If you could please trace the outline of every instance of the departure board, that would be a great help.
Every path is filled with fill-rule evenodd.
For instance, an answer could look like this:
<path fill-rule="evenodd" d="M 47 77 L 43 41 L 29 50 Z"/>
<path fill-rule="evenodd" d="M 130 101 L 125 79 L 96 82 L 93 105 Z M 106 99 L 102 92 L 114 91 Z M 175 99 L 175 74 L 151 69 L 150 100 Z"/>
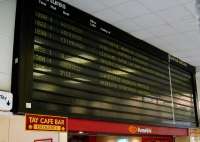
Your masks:
<path fill-rule="evenodd" d="M 179 60 L 156 48 L 98 19 L 75 8 L 63 2 L 55 0 L 32 0 L 28 1 L 22 0 L 18 0 L 18 6 L 16 24 L 18 27 L 15 32 L 15 41 L 12 90 L 18 97 L 18 103 L 15 104 L 15 110 L 18 114 L 27 112 L 56 115 L 61 115 L 69 117 L 84 118 L 125 122 L 130 122 L 183 127 L 192 127 L 197 125 L 197 111 L 195 108 L 196 103 L 195 99 L 194 68 L 186 63 L 180 64 Z"/>

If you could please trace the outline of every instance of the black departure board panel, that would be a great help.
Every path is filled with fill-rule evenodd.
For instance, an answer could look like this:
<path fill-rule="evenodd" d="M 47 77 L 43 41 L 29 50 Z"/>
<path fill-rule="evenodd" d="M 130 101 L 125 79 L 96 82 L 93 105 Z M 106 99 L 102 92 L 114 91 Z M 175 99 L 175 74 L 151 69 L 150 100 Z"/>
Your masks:
<path fill-rule="evenodd" d="M 65 3 L 55 0 L 19 0 L 17 11 L 15 38 L 12 91 L 17 94 L 18 103 L 14 104 L 16 113 L 26 113 L 26 112 L 57 115 L 61 115 L 69 117 L 84 118 L 125 122 L 143 123 L 169 126 L 186 127 L 192 127 L 197 125 L 197 115 L 195 93 L 194 67 L 193 67 L 142 41 L 108 24 Z"/>

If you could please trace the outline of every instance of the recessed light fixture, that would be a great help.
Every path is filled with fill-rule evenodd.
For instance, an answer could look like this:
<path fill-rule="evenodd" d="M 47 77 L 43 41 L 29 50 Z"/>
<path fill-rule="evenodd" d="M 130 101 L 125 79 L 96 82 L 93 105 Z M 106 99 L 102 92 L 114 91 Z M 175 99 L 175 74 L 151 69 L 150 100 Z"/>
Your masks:
<path fill-rule="evenodd" d="M 82 131 L 77 132 L 80 134 L 81 134 L 85 133 Z"/>

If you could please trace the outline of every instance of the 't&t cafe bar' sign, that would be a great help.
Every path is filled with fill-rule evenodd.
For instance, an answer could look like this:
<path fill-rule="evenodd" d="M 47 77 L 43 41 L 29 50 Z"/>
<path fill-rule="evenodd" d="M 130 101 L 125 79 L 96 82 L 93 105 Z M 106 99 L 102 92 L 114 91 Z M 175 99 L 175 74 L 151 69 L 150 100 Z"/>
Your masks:
<path fill-rule="evenodd" d="M 30 114 L 26 114 L 26 130 L 30 130 L 47 131 L 67 131 L 67 119 L 64 117 L 53 116 L 43 115 Z"/>

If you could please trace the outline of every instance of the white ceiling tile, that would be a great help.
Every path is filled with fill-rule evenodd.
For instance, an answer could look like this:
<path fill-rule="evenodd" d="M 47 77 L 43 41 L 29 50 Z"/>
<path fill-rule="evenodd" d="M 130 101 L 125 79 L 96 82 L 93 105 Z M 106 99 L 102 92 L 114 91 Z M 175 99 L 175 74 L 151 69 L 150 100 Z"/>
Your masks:
<path fill-rule="evenodd" d="M 166 41 L 166 43 L 168 43 L 174 47 L 176 47 L 174 45 L 179 43 L 182 42 L 187 41 L 187 39 L 182 33 L 178 33 L 177 35 L 177 33 L 173 35 L 170 35 L 159 37 L 160 39 Z"/>
<path fill-rule="evenodd" d="M 199 53 L 200 51 L 197 46 L 195 49 L 194 46 L 191 50 L 187 50 L 177 51 L 177 54 L 181 55 L 179 56 L 183 58 L 188 58 L 197 57 L 197 55 L 200 59 Z"/>
<path fill-rule="evenodd" d="M 151 44 L 156 46 L 157 47 L 162 47 L 161 51 L 162 50 L 163 50 L 167 52 L 170 52 L 168 51 L 173 52 L 176 50 L 172 47 L 170 46 L 169 45 L 168 41 L 161 39 L 157 37 L 149 37 L 151 38 L 147 38 L 144 40 Z"/>
<path fill-rule="evenodd" d="M 177 38 L 173 38 L 176 37 L 177 34 L 174 35 L 170 35 L 158 37 L 159 39 L 160 40 L 166 43 L 166 44 L 173 43 L 171 41 L 175 40 Z"/>
<path fill-rule="evenodd" d="M 188 3 L 184 4 L 184 5 L 188 11 L 189 10 L 196 18 L 198 16 L 197 13 L 195 5 L 195 2 L 192 2 Z"/>
<path fill-rule="evenodd" d="M 100 0 L 64 0 L 72 5 L 97 17 L 129 33 L 163 50 L 192 64 L 200 66 L 200 31 L 199 24 L 196 17 L 196 12 L 194 4 L 196 0 Z"/>
<path fill-rule="evenodd" d="M 176 34 L 176 32 L 173 28 L 168 25 L 164 24 L 166 25 L 162 25 L 155 27 L 147 29 L 145 29 L 154 35 L 160 37 L 161 36 L 172 35 Z"/>
<path fill-rule="evenodd" d="M 195 18 L 193 17 L 187 17 L 189 18 L 180 19 L 172 20 L 168 19 L 164 19 L 166 22 L 167 23 L 170 25 L 175 25 L 179 23 L 185 23 L 185 22 L 189 23 L 194 22 L 192 23 L 197 22 Z"/>
<path fill-rule="evenodd" d="M 184 37 L 188 40 L 185 41 L 188 41 L 190 43 L 190 47 L 191 49 L 195 48 L 200 49 L 199 47 L 200 45 L 200 31 L 199 30 L 195 30 L 197 31 L 189 32 L 184 33 Z M 199 53 L 200 55 L 200 52 L 198 52 Z"/>
<path fill-rule="evenodd" d="M 109 7 L 113 6 L 124 3 L 125 2 L 129 0 L 100 0 L 100 2 L 101 2 L 105 5 Z"/>
<path fill-rule="evenodd" d="M 190 19 L 194 18 L 193 17 L 193 15 L 187 10 L 182 6 L 176 6 L 178 7 L 174 7 L 166 10 L 161 11 L 160 10 L 157 14 L 161 17 L 166 21 L 170 23 L 176 21 L 182 21 Z"/>
<path fill-rule="evenodd" d="M 139 1 L 146 7 L 153 11 L 163 10 L 168 8 L 171 7 L 178 5 L 180 3 L 176 0 L 137 0 Z"/>
<path fill-rule="evenodd" d="M 105 10 L 94 13 L 94 17 L 95 16 L 101 19 L 110 23 L 114 23 L 116 21 L 121 21 L 119 20 L 123 19 L 123 17 L 117 13 L 115 11 L 114 13 L 112 9 L 105 9 Z"/>
<path fill-rule="evenodd" d="M 191 3 L 195 1 L 196 0 L 178 0 L 179 2 L 184 4 L 185 3 Z"/>
<path fill-rule="evenodd" d="M 93 12 L 102 10 L 106 8 L 104 5 L 97 0 L 71 0 L 69 1 L 68 2 L 68 3 L 84 11 L 89 13 L 93 13 Z"/>
<path fill-rule="evenodd" d="M 142 27 L 141 27 L 135 23 L 134 22 L 132 19 L 125 19 L 127 20 L 122 20 L 124 21 L 114 23 L 114 25 L 120 28 L 121 29 L 126 31 L 130 33 L 134 31 L 138 31 L 142 29 Z"/>
<path fill-rule="evenodd" d="M 145 28 L 153 27 L 165 24 L 165 22 L 159 17 L 153 14 L 149 14 L 139 17 L 135 18 L 134 21 L 135 23 L 141 26 L 141 27 L 147 29 Z"/>
<path fill-rule="evenodd" d="M 131 32 L 132 35 L 136 37 L 144 40 L 144 39 L 149 38 L 154 36 L 154 35 L 145 30 L 146 31 L 137 31 Z"/>
<path fill-rule="evenodd" d="M 199 47 L 195 45 L 191 42 L 193 41 L 188 41 L 184 36 L 180 37 L 177 36 L 177 40 L 176 38 L 177 41 L 174 40 L 174 42 L 172 42 L 168 45 L 170 48 L 174 48 L 175 49 L 174 52 L 168 52 L 178 57 L 183 57 L 192 56 L 190 55 L 194 54 L 193 50 L 197 51 L 198 48 Z"/>
<path fill-rule="evenodd" d="M 198 22 L 194 20 L 190 20 L 192 21 L 178 21 L 174 24 L 169 24 L 175 29 L 177 30 L 175 31 L 181 32 L 194 31 L 198 31 L 199 27 Z"/>
<path fill-rule="evenodd" d="M 182 51 L 186 52 L 185 51 L 188 53 L 193 49 L 195 48 L 194 44 L 193 46 L 190 46 L 194 43 L 186 41 L 184 41 L 180 42 L 178 44 L 178 42 L 174 44 L 177 45 L 177 50 L 175 51 L 179 52 L 180 51 L 181 52 Z M 196 46 L 196 48 L 197 48 L 197 47 Z"/>
<path fill-rule="evenodd" d="M 176 54 L 176 50 L 174 46 L 166 45 L 161 45 L 162 48 L 160 49 L 168 53 L 170 53 L 170 55 L 172 55 L 176 57 L 177 57 Z"/>
<path fill-rule="evenodd" d="M 169 44 L 168 41 L 167 41 L 163 39 L 161 39 L 157 37 L 153 37 L 151 38 L 145 39 L 154 45 L 155 44 L 156 45 L 163 46 L 164 48 L 164 46 Z"/>
<path fill-rule="evenodd" d="M 200 59 L 199 57 L 187 57 L 189 58 L 185 57 L 187 58 L 180 58 L 186 62 L 196 66 L 199 66 L 200 64 L 199 65 Z"/>
<path fill-rule="evenodd" d="M 194 56 L 190 59 L 198 61 L 199 62 L 200 62 L 200 56 Z M 198 64 L 199 64 L 200 63 L 198 63 Z"/>
<path fill-rule="evenodd" d="M 170 52 L 167 53 L 174 54 L 177 52 L 177 48 L 180 48 L 180 46 L 175 43 L 176 44 L 170 43 L 169 44 L 165 46 L 166 50 Z"/>
<path fill-rule="evenodd" d="M 193 39 L 195 41 L 200 42 L 200 30 L 197 30 L 193 31 L 184 33 L 184 36 L 189 39 Z"/>
<path fill-rule="evenodd" d="M 68 3 L 70 0 L 61 0 L 64 2 Z"/>
<path fill-rule="evenodd" d="M 146 8 L 136 1 L 130 1 L 132 0 L 128 1 L 122 4 L 118 5 L 114 7 L 112 7 L 112 9 L 118 12 L 125 18 L 133 18 L 139 16 L 141 16 L 145 14 L 149 13 L 149 12 Z"/>

